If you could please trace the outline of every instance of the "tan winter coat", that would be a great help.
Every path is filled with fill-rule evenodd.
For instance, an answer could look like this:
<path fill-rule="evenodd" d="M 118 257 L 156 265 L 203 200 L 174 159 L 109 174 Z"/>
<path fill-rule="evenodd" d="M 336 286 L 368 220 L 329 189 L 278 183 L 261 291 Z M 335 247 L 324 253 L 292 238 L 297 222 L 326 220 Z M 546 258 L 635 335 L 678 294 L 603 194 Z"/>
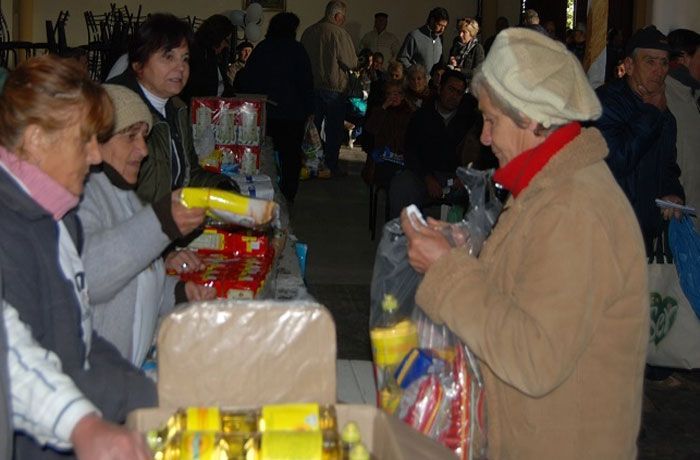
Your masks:
<path fill-rule="evenodd" d="M 649 334 L 649 301 L 645 252 L 637 220 L 626 198 L 603 160 L 608 151 L 604 140 L 597 129 L 586 129 L 552 158 L 517 199 L 510 199 L 478 260 L 458 248 L 436 261 L 427 273 L 415 298 L 431 317 L 446 324 L 462 338 L 481 360 L 486 385 L 490 459 L 631 459 L 636 457 L 636 440 L 640 422 L 644 365 Z"/>
<path fill-rule="evenodd" d="M 357 68 L 357 58 L 352 40 L 348 32 L 339 26 L 324 19 L 307 28 L 300 39 L 309 56 L 311 64 L 314 82 L 314 88 L 342 92 L 346 92 L 348 84 L 348 77 L 347 70 Z"/>

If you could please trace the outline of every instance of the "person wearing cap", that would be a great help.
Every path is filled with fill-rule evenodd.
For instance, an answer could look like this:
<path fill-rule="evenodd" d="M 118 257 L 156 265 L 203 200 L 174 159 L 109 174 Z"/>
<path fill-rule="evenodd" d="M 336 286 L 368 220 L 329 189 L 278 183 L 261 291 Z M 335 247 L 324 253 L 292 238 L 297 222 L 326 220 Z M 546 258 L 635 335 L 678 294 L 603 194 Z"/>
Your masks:
<path fill-rule="evenodd" d="M 582 127 L 581 122 L 598 118 L 602 108 L 577 59 L 560 43 L 527 28 L 513 28 L 502 31 L 471 83 L 471 92 L 478 98 L 484 121 L 481 142 L 491 147 L 500 164 L 493 179 L 512 193 L 478 257 L 470 256 L 465 247 L 451 247 L 440 228 L 447 224 L 431 219 L 423 226 L 402 213 L 402 226 L 407 236 L 409 261 L 416 270 L 425 274 L 414 300 L 436 323 L 448 325 L 478 357 L 485 384 L 490 458 L 546 459 L 635 458 L 637 433 L 640 427 L 643 373 L 649 330 L 649 307 L 645 253 L 634 213 L 604 161 L 608 148 L 598 129 Z"/>
<path fill-rule="evenodd" d="M 84 244 L 82 256 L 87 282 L 90 288 L 90 301 L 93 311 L 92 319 L 95 330 L 114 345 L 124 357 L 136 366 L 141 366 L 152 343 L 158 317 L 172 310 L 176 302 L 215 298 L 215 290 L 189 282 L 184 284 L 174 276 L 166 276 L 166 268 L 174 272 L 191 271 L 201 268 L 201 262 L 194 254 L 187 251 L 171 251 L 163 262 L 161 255 L 173 241 L 189 234 L 204 222 L 204 209 L 187 209 L 180 203 L 180 189 L 176 190 L 152 204 L 144 205 L 134 193 L 141 165 L 148 152 L 146 141 L 152 122 L 150 111 L 138 94 L 123 86 L 107 84 L 103 86 L 112 100 L 115 110 L 115 125 L 113 135 L 99 146 L 103 161 L 99 167 L 94 168 L 89 176 L 78 212 L 84 231 Z"/>
<path fill-rule="evenodd" d="M 440 7 L 436 7 L 430 11 L 425 25 L 412 31 L 406 36 L 396 59 L 403 64 L 406 69 L 410 68 L 413 64 L 419 64 L 427 69 L 431 69 L 436 64 L 444 61 L 443 54 L 442 37 L 449 23 L 449 15 L 447 9 Z"/>
<path fill-rule="evenodd" d="M 386 62 L 393 60 L 398 53 L 400 47 L 400 43 L 396 35 L 386 30 L 388 22 L 388 14 L 383 12 L 377 12 L 374 16 L 374 28 L 363 36 L 360 42 L 360 49 L 370 49 L 374 53 L 378 52 L 381 53 Z M 383 65 L 380 70 L 384 70 Z"/>
<path fill-rule="evenodd" d="M 666 80 L 665 93 L 669 109 L 676 119 L 677 125 L 677 161 L 681 171 L 680 181 L 683 187 L 688 204 L 697 208 L 700 204 L 700 128 L 700 71 L 700 33 L 687 29 L 677 29 L 669 33 L 668 38 L 673 51 L 673 57 L 678 64 L 670 70 Z M 696 230 L 700 231 L 700 220 L 694 220 Z"/>
<path fill-rule="evenodd" d="M 669 219 L 674 213 L 669 209 L 659 209 L 654 202 L 658 198 L 680 204 L 685 200 L 684 190 L 679 180 L 680 170 L 676 161 L 676 120 L 668 109 L 665 93 L 665 81 L 669 66 L 669 46 L 666 37 L 653 26 L 649 26 L 636 32 L 628 41 L 624 63 L 627 77 L 606 84 L 597 90 L 603 109 L 603 115 L 594 123 L 605 138 L 610 152 L 606 160 L 610 169 L 634 208 L 644 239 L 647 253 L 652 254 L 653 240 L 661 235 L 664 219 Z"/>

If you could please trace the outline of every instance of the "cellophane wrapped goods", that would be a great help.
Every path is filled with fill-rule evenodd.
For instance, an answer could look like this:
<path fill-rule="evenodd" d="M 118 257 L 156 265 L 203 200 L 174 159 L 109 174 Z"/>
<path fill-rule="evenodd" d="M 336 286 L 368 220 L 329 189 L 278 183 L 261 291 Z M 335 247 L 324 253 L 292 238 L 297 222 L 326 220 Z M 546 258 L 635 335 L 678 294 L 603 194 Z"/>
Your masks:
<path fill-rule="evenodd" d="M 487 458 L 487 440 L 484 384 L 477 359 L 463 342 L 444 325 L 435 325 L 415 303 L 415 293 L 423 276 L 410 267 L 407 251 L 407 240 L 397 218 L 385 225 L 375 261 L 371 290 L 370 328 L 377 380 L 378 406 L 451 449 L 462 459 Z M 493 193 L 490 171 L 480 171 L 469 168 L 459 168 L 457 174 L 469 193 L 470 207 L 463 221 L 443 227 L 442 231 L 453 246 L 461 246 L 473 256 L 477 256 L 501 210 L 501 204 Z M 412 338 L 406 331 L 415 331 L 417 344 L 414 349 L 408 350 L 398 363 L 394 355 L 387 360 L 386 348 L 398 355 L 403 352 Z M 387 322 L 387 304 L 391 309 L 393 320 Z"/>
<path fill-rule="evenodd" d="M 193 98 L 191 104 L 191 117 L 194 145 L 201 164 L 206 170 L 232 175 L 238 174 L 253 175 L 259 173 L 261 148 L 265 138 L 265 97 L 256 95 L 240 95 L 233 98 L 210 97 L 204 98 Z"/>
<path fill-rule="evenodd" d="M 305 132 L 302 144 L 302 150 L 304 154 L 302 158 L 303 165 L 300 174 L 300 179 L 307 179 L 312 177 L 316 177 L 323 174 L 326 170 L 324 159 L 324 153 L 321 138 L 313 120 L 307 120 L 305 127 Z"/>
<path fill-rule="evenodd" d="M 269 233 L 236 227 L 223 227 L 207 226 L 196 239 L 191 242 L 188 248 L 197 252 L 205 266 L 203 270 L 195 272 L 184 273 L 179 276 L 181 280 L 212 287 L 216 290 L 218 298 L 233 299 L 253 299 L 258 297 L 265 287 L 268 276 L 273 264 L 275 251 L 271 243 Z"/>

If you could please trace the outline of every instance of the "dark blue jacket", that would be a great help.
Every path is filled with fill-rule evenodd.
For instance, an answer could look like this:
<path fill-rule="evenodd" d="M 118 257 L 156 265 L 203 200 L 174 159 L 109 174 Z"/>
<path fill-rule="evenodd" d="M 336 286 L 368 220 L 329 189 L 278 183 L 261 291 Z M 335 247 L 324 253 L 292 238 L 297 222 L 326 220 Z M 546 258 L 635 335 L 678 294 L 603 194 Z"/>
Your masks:
<path fill-rule="evenodd" d="M 21 320 L 31 328 L 33 337 L 43 348 L 53 351 L 60 358 L 63 370 L 83 393 L 101 412 L 106 419 L 119 423 L 124 422 L 128 412 L 136 408 L 157 405 L 157 396 L 154 383 L 121 356 L 116 348 L 93 331 L 90 351 L 87 357 L 90 367 L 87 371 L 82 367 L 87 353 L 82 337 L 80 307 L 72 283 L 64 276 L 59 262 L 58 227 L 52 216 L 27 195 L 5 171 L 0 169 L 0 246 L 4 298 L 17 309 Z M 59 455 L 48 449 L 42 449 L 28 436 L 16 434 L 15 459 L 52 458 Z M 74 211 L 63 219 L 75 242 L 80 240 L 81 226 Z"/>
<path fill-rule="evenodd" d="M 234 86 L 235 92 L 265 94 L 273 103 L 268 105 L 267 114 L 269 118 L 285 120 L 304 120 L 314 112 L 313 77 L 310 61 L 307 52 L 299 42 L 291 38 L 267 38 L 256 46 L 242 70 L 238 72 Z"/>
<path fill-rule="evenodd" d="M 640 97 L 632 91 L 625 79 L 613 81 L 597 89 L 597 93 L 603 107 L 603 113 L 600 119 L 595 122 L 595 126 L 601 131 L 608 145 L 609 151 L 606 161 L 614 176 L 630 201 L 639 221 L 648 251 L 654 238 L 659 235 L 663 223 L 660 211 L 653 200 L 668 195 L 676 195 L 684 199 L 683 189 L 679 181 L 680 171 L 676 161 L 676 121 L 669 110 L 661 111 L 653 105 L 644 103 Z"/>
<path fill-rule="evenodd" d="M 407 128 L 405 142 L 405 154 L 406 168 L 412 171 L 421 178 L 438 173 L 454 174 L 460 163 L 460 153 L 458 148 L 464 139 L 466 134 L 479 116 L 476 99 L 468 93 L 463 99 L 453 118 L 446 124 L 436 108 L 435 104 L 432 100 L 428 102 L 413 114 Z"/>

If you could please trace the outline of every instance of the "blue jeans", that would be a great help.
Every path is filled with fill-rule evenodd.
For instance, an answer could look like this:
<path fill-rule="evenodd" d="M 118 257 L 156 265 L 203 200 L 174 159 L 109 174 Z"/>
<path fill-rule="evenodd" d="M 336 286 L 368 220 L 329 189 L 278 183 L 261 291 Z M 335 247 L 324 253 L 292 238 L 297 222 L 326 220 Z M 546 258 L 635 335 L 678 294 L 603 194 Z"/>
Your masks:
<path fill-rule="evenodd" d="M 314 118 L 315 124 L 320 134 L 322 122 L 325 120 L 325 133 L 324 154 L 326 164 L 331 171 L 336 171 L 338 168 L 338 158 L 343 132 L 346 107 L 346 95 L 345 93 L 321 89 L 314 90 L 315 98 L 315 109 Z"/>

